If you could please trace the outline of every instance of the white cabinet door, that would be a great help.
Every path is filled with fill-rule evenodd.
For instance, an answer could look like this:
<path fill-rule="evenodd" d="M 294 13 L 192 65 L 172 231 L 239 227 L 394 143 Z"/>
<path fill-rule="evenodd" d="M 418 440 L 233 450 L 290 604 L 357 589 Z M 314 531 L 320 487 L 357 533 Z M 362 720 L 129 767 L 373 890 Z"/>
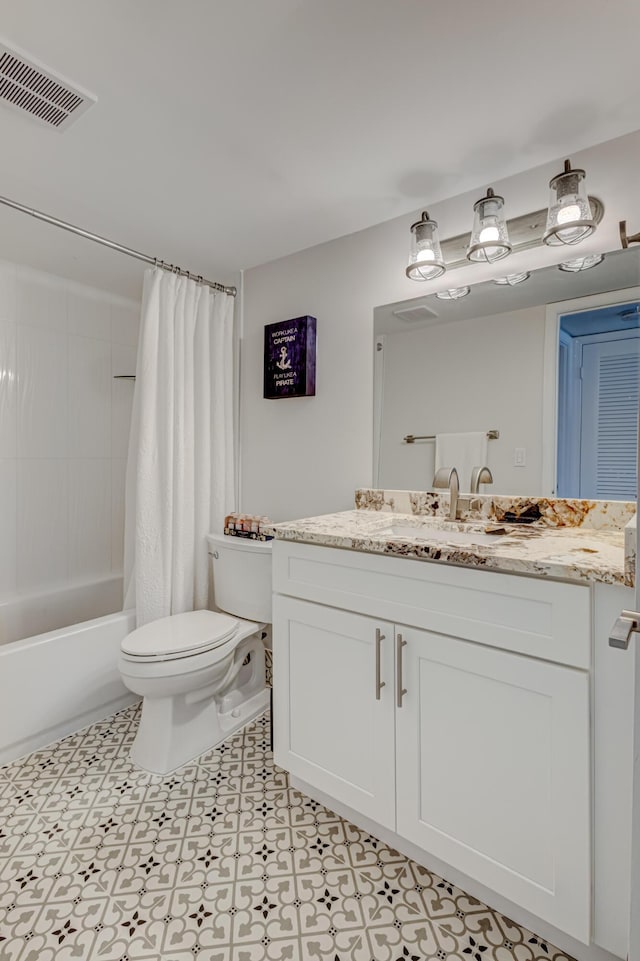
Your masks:
<path fill-rule="evenodd" d="M 583 942 L 589 943 L 591 885 L 589 719 L 588 673 L 424 631 L 397 627 L 406 643 L 402 653 L 403 682 L 406 692 L 396 717 L 397 833 Z"/>
<path fill-rule="evenodd" d="M 277 764 L 314 786 L 391 829 L 395 828 L 394 739 L 393 626 L 382 621 L 275 594 L 273 602 L 274 700 L 274 755 Z M 380 686 L 376 682 L 378 656 Z"/>

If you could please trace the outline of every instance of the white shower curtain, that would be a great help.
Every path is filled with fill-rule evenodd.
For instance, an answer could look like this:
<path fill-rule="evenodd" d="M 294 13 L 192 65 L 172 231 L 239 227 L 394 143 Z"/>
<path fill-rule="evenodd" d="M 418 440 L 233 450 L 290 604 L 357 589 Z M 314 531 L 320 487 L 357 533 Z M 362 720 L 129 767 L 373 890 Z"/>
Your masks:
<path fill-rule="evenodd" d="M 233 332 L 233 297 L 158 267 L 145 271 L 142 312 L 126 479 L 125 518 L 125 608 L 135 608 L 138 626 L 163 616 L 206 607 L 208 596 L 208 561 L 206 533 L 222 530 L 225 514 L 233 509 L 235 496 L 233 382 L 234 355 Z"/>

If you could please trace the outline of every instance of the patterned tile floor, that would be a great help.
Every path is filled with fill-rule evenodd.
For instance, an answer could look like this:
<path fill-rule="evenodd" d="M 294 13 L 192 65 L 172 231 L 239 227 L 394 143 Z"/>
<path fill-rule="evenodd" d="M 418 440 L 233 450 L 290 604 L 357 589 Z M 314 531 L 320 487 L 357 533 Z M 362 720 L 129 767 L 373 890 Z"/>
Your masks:
<path fill-rule="evenodd" d="M 433 958 L 466 961 L 531 961 L 566 958 L 561 952 L 306 797 L 289 788 L 286 774 L 274 766 L 268 746 L 268 717 L 264 716 L 222 745 L 168 777 L 150 776 L 133 767 L 127 757 L 139 717 L 135 706 L 0 770 L 0 961 L 276 961 L 422 961 Z"/>

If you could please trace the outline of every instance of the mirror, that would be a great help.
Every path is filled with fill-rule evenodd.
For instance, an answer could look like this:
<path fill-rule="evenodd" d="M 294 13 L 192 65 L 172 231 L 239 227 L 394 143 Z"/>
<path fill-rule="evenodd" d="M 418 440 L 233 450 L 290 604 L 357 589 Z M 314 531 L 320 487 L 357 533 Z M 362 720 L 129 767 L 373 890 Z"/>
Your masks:
<path fill-rule="evenodd" d="M 380 306 L 374 310 L 374 487 L 386 489 L 431 490 L 437 457 L 435 435 L 496 431 L 499 436 L 486 442 L 486 457 L 494 482 L 479 489 L 486 493 L 635 500 L 640 327 L 640 249 L 611 252 L 596 267 L 573 274 L 551 266 L 531 273 L 526 281 L 515 286 L 484 283 L 471 286 L 468 297 L 447 301 L 426 292 L 412 300 Z M 461 477 L 461 490 L 470 490 L 470 477 Z M 405 441 L 407 435 L 415 435 L 415 443 Z"/>

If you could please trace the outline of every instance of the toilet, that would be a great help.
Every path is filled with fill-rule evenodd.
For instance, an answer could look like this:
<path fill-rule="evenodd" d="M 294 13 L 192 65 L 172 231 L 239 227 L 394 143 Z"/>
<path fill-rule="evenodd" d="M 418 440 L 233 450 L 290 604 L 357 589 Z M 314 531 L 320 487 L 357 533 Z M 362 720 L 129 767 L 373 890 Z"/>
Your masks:
<path fill-rule="evenodd" d="M 265 684 L 265 657 L 262 636 L 264 627 L 271 622 L 271 542 L 211 534 L 206 537 L 212 565 L 215 606 L 218 610 L 201 610 L 164 617 L 134 630 L 122 641 L 118 669 L 127 688 L 143 697 L 142 713 L 137 734 L 130 753 L 131 760 L 142 769 L 155 774 L 166 774 L 211 749 L 266 709 L 269 703 L 269 694 Z"/>

